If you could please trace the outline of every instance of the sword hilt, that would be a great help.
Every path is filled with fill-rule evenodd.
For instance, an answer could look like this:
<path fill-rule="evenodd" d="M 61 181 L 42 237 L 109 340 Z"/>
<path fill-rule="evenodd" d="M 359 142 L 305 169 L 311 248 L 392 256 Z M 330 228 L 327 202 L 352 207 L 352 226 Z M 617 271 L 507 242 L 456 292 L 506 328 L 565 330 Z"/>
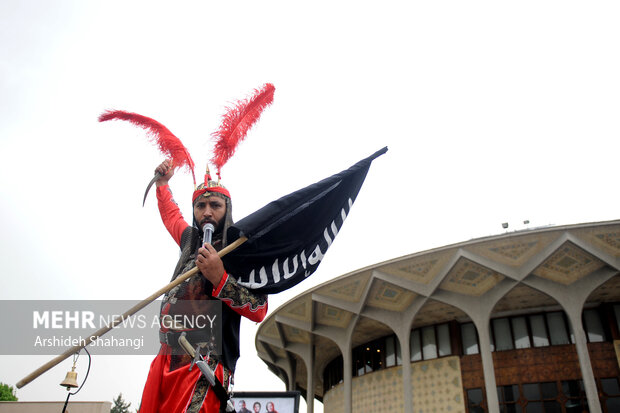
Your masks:
<path fill-rule="evenodd" d="M 179 337 L 178 341 L 180 345 L 186 353 L 190 355 L 193 359 L 189 369 L 190 371 L 194 365 L 197 365 L 200 370 L 207 379 L 212 386 L 214 386 L 216 382 L 216 378 L 214 373 L 212 369 L 208 366 L 207 362 L 203 359 L 200 353 L 200 346 L 197 346 L 195 350 L 189 342 L 186 337 L 186 333 L 184 331 Z"/>

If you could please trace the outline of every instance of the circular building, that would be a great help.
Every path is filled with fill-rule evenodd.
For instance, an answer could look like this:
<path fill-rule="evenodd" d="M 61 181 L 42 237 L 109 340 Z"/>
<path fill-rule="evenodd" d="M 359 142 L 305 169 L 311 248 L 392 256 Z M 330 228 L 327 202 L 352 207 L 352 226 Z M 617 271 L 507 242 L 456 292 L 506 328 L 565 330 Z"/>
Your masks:
<path fill-rule="evenodd" d="M 308 413 L 313 411 L 313 397 L 323 402 L 325 412 L 416 412 L 620 412 L 620 225 L 617 221 L 526 230 L 468 241 L 398 258 L 349 273 L 307 291 L 277 309 L 261 325 L 255 338 L 259 357 L 286 383 L 288 390 L 308 391 Z"/>

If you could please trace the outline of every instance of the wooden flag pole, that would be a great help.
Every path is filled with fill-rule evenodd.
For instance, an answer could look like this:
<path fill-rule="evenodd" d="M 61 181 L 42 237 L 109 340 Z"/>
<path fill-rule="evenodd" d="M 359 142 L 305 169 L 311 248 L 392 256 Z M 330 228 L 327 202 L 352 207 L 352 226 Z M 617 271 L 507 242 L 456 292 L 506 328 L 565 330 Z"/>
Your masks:
<path fill-rule="evenodd" d="M 40 367 L 21 380 L 16 385 L 17 388 L 21 388 L 29 383 L 47 371 L 94 341 L 118 325 L 126 319 L 139 311 L 158 298 L 197 273 L 199 268 L 195 267 L 181 275 L 171 282 L 128 310 L 119 317 L 115 318 L 111 324 L 98 330 L 92 334 L 85 340 L 85 344 L 73 346 Z M 246 241 L 247 237 L 241 237 L 218 252 L 218 256 L 222 257 L 235 249 Z"/>

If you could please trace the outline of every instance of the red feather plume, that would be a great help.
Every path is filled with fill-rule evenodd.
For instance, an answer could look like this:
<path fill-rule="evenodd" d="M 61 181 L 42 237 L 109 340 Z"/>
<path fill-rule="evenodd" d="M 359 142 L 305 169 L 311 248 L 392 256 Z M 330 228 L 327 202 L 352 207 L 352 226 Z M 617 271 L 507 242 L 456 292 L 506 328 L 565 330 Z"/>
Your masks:
<path fill-rule="evenodd" d="M 187 167 L 191 172 L 195 185 L 196 181 L 194 171 L 194 163 L 187 149 L 177 137 L 168 129 L 162 124 L 151 118 L 134 113 L 117 110 L 111 110 L 103 113 L 98 118 L 99 122 L 118 119 L 128 121 L 135 125 L 144 129 L 151 141 L 155 143 L 160 151 L 167 157 L 171 159 L 174 167 Z"/>
<path fill-rule="evenodd" d="M 272 103 L 275 90 L 274 84 L 267 83 L 260 89 L 256 89 L 251 97 L 247 99 L 238 101 L 235 106 L 227 108 L 227 112 L 222 118 L 222 122 L 219 129 L 211 135 L 215 141 L 211 163 L 216 167 L 218 177 L 220 177 L 220 171 L 223 166 L 233 155 L 238 145 L 245 137 L 250 128 L 258 121 L 263 110 Z"/>

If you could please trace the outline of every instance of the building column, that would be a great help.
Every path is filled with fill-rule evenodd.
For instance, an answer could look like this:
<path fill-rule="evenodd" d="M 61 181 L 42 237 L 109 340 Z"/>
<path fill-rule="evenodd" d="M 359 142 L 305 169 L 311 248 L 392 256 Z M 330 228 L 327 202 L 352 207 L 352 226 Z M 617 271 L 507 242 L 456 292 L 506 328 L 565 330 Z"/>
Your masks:
<path fill-rule="evenodd" d="M 332 327 L 321 327 L 322 332 L 314 331 L 318 334 L 329 338 L 334 341 L 340 350 L 343 358 L 343 413 L 352 413 L 352 356 L 351 345 L 353 333 L 359 317 L 359 315 L 355 315 L 350 321 L 349 325 L 345 330 Z"/>
<path fill-rule="evenodd" d="M 397 334 L 401 350 L 402 364 L 403 393 L 404 413 L 413 413 L 413 393 L 411 361 L 410 348 L 410 331 L 408 328 L 404 334 Z"/>
<path fill-rule="evenodd" d="M 344 335 L 340 335 L 339 339 L 335 340 L 339 347 L 343 357 L 343 409 L 344 413 L 353 413 L 352 408 L 352 354 L 351 345 L 354 327 L 357 323 L 358 315 L 351 322 Z"/>
<path fill-rule="evenodd" d="M 295 391 L 295 384 L 296 368 L 297 368 L 296 364 L 296 360 L 289 351 L 287 354 L 287 367 L 286 372 L 287 376 L 286 385 L 286 391 Z"/>
<path fill-rule="evenodd" d="M 580 306 L 576 309 L 563 307 L 569 319 L 574 333 L 576 349 L 580 366 L 584 388 L 587 398 L 590 413 L 601 413 L 602 411 L 595 379 L 592 368 L 591 361 L 588 350 L 586 336 L 583 328 L 581 316 L 582 307 Z"/>
<path fill-rule="evenodd" d="M 307 413 L 313 413 L 314 407 L 314 371 L 315 355 L 314 346 L 312 342 L 308 344 L 308 360 L 306 361 L 307 369 L 307 386 L 306 393 Z"/>
<path fill-rule="evenodd" d="M 346 350 L 341 347 L 341 351 L 343 356 L 343 398 L 344 398 L 343 402 L 344 413 L 352 413 L 352 353 L 349 345 Z"/>
<path fill-rule="evenodd" d="M 288 391 L 295 391 L 295 385 L 296 367 L 296 363 L 294 360 L 290 363 L 291 365 L 291 371 L 289 372 L 288 383 Z"/>
<path fill-rule="evenodd" d="M 484 319 L 473 319 L 474 323 L 478 331 L 480 350 L 485 386 L 485 390 L 488 412 L 491 413 L 499 413 L 499 402 L 497 394 L 494 367 L 491 349 L 491 342 L 489 332 L 489 318 L 485 317 Z"/>

